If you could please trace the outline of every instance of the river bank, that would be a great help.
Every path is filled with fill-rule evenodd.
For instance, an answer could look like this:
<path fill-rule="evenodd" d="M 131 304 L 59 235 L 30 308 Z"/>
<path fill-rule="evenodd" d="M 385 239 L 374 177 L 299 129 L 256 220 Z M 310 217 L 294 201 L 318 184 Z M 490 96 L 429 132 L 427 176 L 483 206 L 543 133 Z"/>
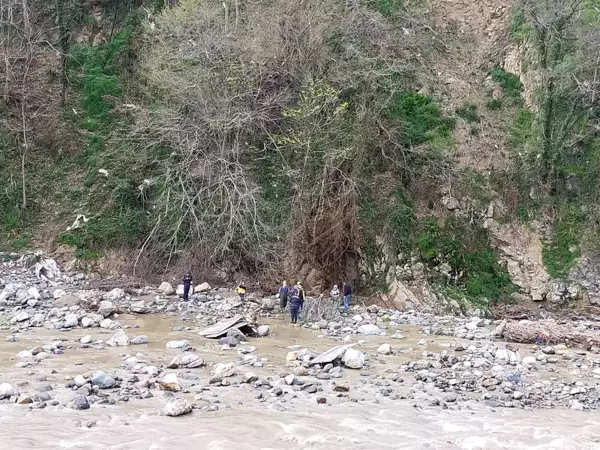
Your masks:
<path fill-rule="evenodd" d="M 500 342 L 496 335 L 501 322 L 483 318 L 447 317 L 358 306 L 349 313 L 292 327 L 271 297 L 242 304 L 230 290 L 206 288 L 186 304 L 164 286 L 103 290 L 93 289 L 84 275 L 59 273 L 24 261 L 5 262 L 1 271 L 0 311 L 4 320 L 0 332 L 0 414 L 7 425 L 27 419 L 31 434 L 4 438 L 15 448 L 286 448 L 423 448 L 513 448 L 518 445 L 528 448 L 598 448 L 600 437 L 590 424 L 598 420 L 600 365 L 598 349 L 569 348 L 559 343 L 541 346 Z M 226 317 L 251 314 L 260 305 L 261 336 L 220 340 L 202 338 L 198 331 Z M 341 356 L 320 364 L 317 358 L 333 351 Z"/>

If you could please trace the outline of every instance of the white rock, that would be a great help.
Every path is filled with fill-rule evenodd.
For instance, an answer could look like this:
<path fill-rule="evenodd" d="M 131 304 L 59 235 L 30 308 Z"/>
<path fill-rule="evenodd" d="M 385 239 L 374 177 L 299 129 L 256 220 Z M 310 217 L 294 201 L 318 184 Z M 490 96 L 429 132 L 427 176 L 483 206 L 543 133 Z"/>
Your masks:
<path fill-rule="evenodd" d="M 495 358 L 499 360 L 506 361 L 510 363 L 516 364 L 520 362 L 521 361 L 521 357 L 519 353 L 506 349 L 498 349 L 495 354 Z"/>
<path fill-rule="evenodd" d="M 87 380 L 81 375 L 77 375 L 74 379 L 74 381 L 77 387 L 80 387 L 86 384 L 87 382 Z"/>
<path fill-rule="evenodd" d="M 197 293 L 202 293 L 210 291 L 212 289 L 209 283 L 205 282 L 202 283 L 194 288 L 194 292 Z"/>
<path fill-rule="evenodd" d="M 37 288 L 35 287 L 30 287 L 27 292 L 30 298 L 37 300 L 41 300 L 41 296 Z"/>
<path fill-rule="evenodd" d="M 137 302 L 132 304 L 130 310 L 131 308 L 131 312 L 139 314 L 146 314 L 150 312 L 151 311 L 149 306 L 148 306 L 144 300 L 141 300 Z"/>
<path fill-rule="evenodd" d="M 111 329 L 115 328 L 115 322 L 110 319 L 107 318 L 102 320 L 99 325 L 102 328 L 107 329 Z"/>
<path fill-rule="evenodd" d="M 106 300 L 104 300 L 99 303 L 98 313 L 102 315 L 102 316 L 106 318 L 110 316 L 116 312 L 116 308 L 114 304 L 110 301 Z"/>
<path fill-rule="evenodd" d="M 184 294 L 184 288 L 183 284 L 181 284 L 177 286 L 176 291 L 176 295 L 181 296 Z"/>
<path fill-rule="evenodd" d="M 26 311 L 22 311 L 12 318 L 10 322 L 13 323 L 23 322 L 29 319 L 30 316 L 29 315 Z"/>
<path fill-rule="evenodd" d="M 78 323 L 78 319 L 77 314 L 72 313 L 65 315 L 64 322 L 64 327 L 66 328 L 70 328 L 77 327 Z"/>
<path fill-rule="evenodd" d="M 165 406 L 163 411 L 166 416 L 174 417 L 177 416 L 188 414 L 192 412 L 192 405 L 185 399 L 181 398 L 177 398 L 169 401 Z"/>
<path fill-rule="evenodd" d="M 381 345 L 380 345 L 377 351 L 379 354 L 388 355 L 392 354 L 392 348 L 390 344 L 385 343 Z"/>
<path fill-rule="evenodd" d="M 377 325 L 371 324 L 366 324 L 358 327 L 357 331 L 361 334 L 366 335 L 379 335 L 383 332 L 382 331 Z"/>
<path fill-rule="evenodd" d="M 345 352 L 342 358 L 342 362 L 344 365 L 346 367 L 354 369 L 361 369 L 364 365 L 365 359 L 365 355 L 361 352 L 352 348 L 348 348 Z"/>
<path fill-rule="evenodd" d="M 363 319 L 362 316 L 358 315 L 355 315 L 353 318 L 354 321 L 358 323 L 361 322 L 362 322 Z"/>
<path fill-rule="evenodd" d="M 234 364 L 230 362 L 231 363 L 217 363 L 213 368 L 213 375 L 221 377 L 229 377 L 235 375 L 235 371 Z"/>
<path fill-rule="evenodd" d="M 18 395 L 18 391 L 13 388 L 9 383 L 4 383 L 0 384 L 0 399 L 3 399 Z"/>
<path fill-rule="evenodd" d="M 175 291 L 173 287 L 170 283 L 166 282 L 162 282 L 158 288 L 159 291 L 168 296 L 168 295 L 172 295 L 176 292 Z"/>
<path fill-rule="evenodd" d="M 348 336 L 344 337 L 343 341 L 344 343 L 348 343 L 352 342 L 352 338 L 349 334 Z"/>
<path fill-rule="evenodd" d="M 128 346 L 129 344 L 129 339 L 124 330 L 120 329 L 106 342 L 106 344 L 112 347 L 123 346 Z"/>
<path fill-rule="evenodd" d="M 67 295 L 66 291 L 65 291 L 61 289 L 56 289 L 53 293 L 53 298 L 56 300 L 60 299 L 62 297 Z"/>
<path fill-rule="evenodd" d="M 86 328 L 91 327 L 94 325 L 94 321 L 91 319 L 87 317 L 85 317 L 81 319 L 81 323 L 82 327 Z M 109 318 L 108 320 L 110 320 Z"/>
<path fill-rule="evenodd" d="M 532 367 L 536 366 L 537 361 L 535 357 L 533 356 L 526 356 L 522 358 L 521 363 L 523 366 L 528 367 Z"/>
<path fill-rule="evenodd" d="M 258 327 L 257 332 L 257 333 L 259 337 L 264 337 L 269 335 L 271 331 L 271 330 L 270 326 L 266 325 L 262 325 Z"/>
<path fill-rule="evenodd" d="M 116 289 L 113 289 L 109 292 L 103 295 L 103 298 L 108 301 L 116 301 L 121 299 L 125 297 L 125 293 L 123 289 L 118 288 L 114 288 Z"/>
<path fill-rule="evenodd" d="M 189 342 L 186 340 L 180 340 L 178 341 L 171 341 L 167 342 L 166 347 L 168 349 L 177 349 L 189 347 Z"/>
<path fill-rule="evenodd" d="M 518 400 L 524 397 L 524 393 L 517 391 L 516 390 L 513 394 L 513 399 Z"/>
<path fill-rule="evenodd" d="M 243 383 L 251 383 L 257 380 L 258 380 L 258 376 L 255 374 L 251 372 L 246 372 L 243 377 L 242 380 Z"/>
<path fill-rule="evenodd" d="M 91 343 L 92 340 L 91 335 L 86 335 L 80 339 L 80 343 L 84 344 L 88 344 Z"/>
<path fill-rule="evenodd" d="M 427 341 L 425 339 L 421 339 L 418 343 L 418 345 L 422 345 L 423 346 L 427 345 Z"/>
<path fill-rule="evenodd" d="M 287 385 L 292 385 L 294 383 L 295 379 L 295 375 L 293 374 L 288 374 L 284 379 Z"/>
<path fill-rule="evenodd" d="M 17 355 L 18 358 L 31 358 L 33 355 L 32 351 L 24 350 L 20 352 Z"/>

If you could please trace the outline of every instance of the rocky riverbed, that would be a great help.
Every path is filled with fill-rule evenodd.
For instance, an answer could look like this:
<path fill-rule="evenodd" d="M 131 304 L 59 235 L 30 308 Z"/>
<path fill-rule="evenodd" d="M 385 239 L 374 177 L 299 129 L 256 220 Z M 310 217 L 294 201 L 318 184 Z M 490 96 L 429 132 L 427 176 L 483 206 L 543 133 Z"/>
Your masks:
<path fill-rule="evenodd" d="M 157 287 L 95 289 L 84 274 L 63 273 L 51 259 L 6 257 L 0 270 L 0 385 L 0 407 L 31 411 L 79 411 L 78 426 L 88 429 L 98 425 L 94 410 L 111 407 L 115 414 L 131 414 L 131 407 L 167 421 L 176 416 L 191 416 L 265 409 L 286 413 L 324 408 L 364 407 L 366 415 L 374 405 L 389 405 L 421 411 L 455 411 L 460 415 L 482 410 L 495 415 L 509 409 L 531 413 L 548 409 L 587 411 L 591 415 L 599 406 L 600 357 L 598 348 L 574 349 L 559 343 L 543 346 L 505 343 L 496 339 L 503 322 L 474 317 L 440 317 L 411 311 L 400 312 L 372 306 L 356 306 L 347 315 L 335 310 L 326 318 L 292 327 L 274 298 L 250 299 L 244 304 L 229 290 L 200 285 L 190 302 L 182 302 L 177 295 L 178 287 L 164 283 Z M 224 318 L 255 313 L 260 325 L 255 336 L 247 336 L 236 330 L 219 339 L 205 339 L 198 332 Z M 576 327 L 594 327 L 593 322 L 578 321 Z"/>

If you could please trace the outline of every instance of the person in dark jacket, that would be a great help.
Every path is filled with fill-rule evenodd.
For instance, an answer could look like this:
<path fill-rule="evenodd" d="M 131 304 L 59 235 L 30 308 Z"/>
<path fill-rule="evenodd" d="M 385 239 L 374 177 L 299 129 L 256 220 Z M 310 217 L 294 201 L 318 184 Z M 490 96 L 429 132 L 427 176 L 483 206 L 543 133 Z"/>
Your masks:
<path fill-rule="evenodd" d="M 296 324 L 298 320 L 299 311 L 301 306 L 300 293 L 297 285 L 289 289 L 289 294 L 290 300 L 289 305 L 290 309 L 291 323 Z"/>
<path fill-rule="evenodd" d="M 351 297 L 352 295 L 352 290 L 351 286 L 347 283 L 344 283 L 343 289 L 344 301 L 344 309 L 346 312 L 349 311 Z"/>
<path fill-rule="evenodd" d="M 305 292 L 301 282 L 299 281 L 298 280 L 297 286 L 299 295 L 300 303 L 300 310 L 302 310 L 304 305 L 305 296 Z"/>
<path fill-rule="evenodd" d="M 188 301 L 189 299 L 189 294 L 191 287 L 193 283 L 191 272 L 189 269 L 185 274 L 183 278 L 183 284 L 184 288 L 183 297 L 184 301 Z"/>
<path fill-rule="evenodd" d="M 279 291 L 280 307 L 282 311 L 286 308 L 288 301 L 289 288 L 287 285 L 287 281 L 284 280 L 282 284 L 279 289 Z"/>

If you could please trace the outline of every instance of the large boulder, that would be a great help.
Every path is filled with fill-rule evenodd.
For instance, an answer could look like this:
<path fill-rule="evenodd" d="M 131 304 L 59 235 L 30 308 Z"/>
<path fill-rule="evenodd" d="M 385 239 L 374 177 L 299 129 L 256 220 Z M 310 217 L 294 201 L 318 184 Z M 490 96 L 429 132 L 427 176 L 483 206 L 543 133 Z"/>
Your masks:
<path fill-rule="evenodd" d="M 167 342 L 166 347 L 168 349 L 175 349 L 186 348 L 190 346 L 189 341 L 185 340 L 180 340 L 176 341 L 171 341 Z"/>
<path fill-rule="evenodd" d="M 141 345 L 149 343 L 147 342 L 149 341 L 147 336 L 143 335 L 139 335 L 130 340 L 130 344 L 133 345 Z"/>
<path fill-rule="evenodd" d="M 270 326 L 266 325 L 262 325 L 258 327 L 257 332 L 258 336 L 261 337 L 265 337 L 271 334 L 271 330 Z"/>
<path fill-rule="evenodd" d="M 25 311 L 22 311 L 12 318 L 10 322 L 14 324 L 14 323 L 18 323 L 26 321 L 30 318 L 29 314 Z"/>
<path fill-rule="evenodd" d="M 365 355 L 361 352 L 352 348 L 348 348 L 342 357 L 342 362 L 344 366 L 353 369 L 361 369 L 364 365 L 365 359 Z"/>
<path fill-rule="evenodd" d="M 96 386 L 100 389 L 109 389 L 114 387 L 117 383 L 114 378 L 102 371 L 97 371 L 94 375 L 90 380 L 92 385 Z"/>
<path fill-rule="evenodd" d="M 39 300 L 41 299 L 41 296 L 37 288 L 35 287 L 30 287 L 27 292 L 30 299 Z"/>
<path fill-rule="evenodd" d="M 223 378 L 233 376 L 235 375 L 235 371 L 234 364 L 230 362 L 231 363 L 218 363 L 214 366 L 213 371 L 213 375 L 218 377 L 222 377 Z"/>
<path fill-rule="evenodd" d="M 219 345 L 227 345 L 231 347 L 236 347 L 239 343 L 239 342 L 235 337 L 231 336 L 226 336 L 219 339 L 218 342 Z"/>
<path fill-rule="evenodd" d="M 379 335 L 383 332 L 382 331 L 377 325 L 371 324 L 366 324 L 358 327 L 357 331 L 361 334 L 366 335 Z"/>
<path fill-rule="evenodd" d="M 128 337 L 124 331 L 124 330 L 120 329 L 105 343 L 108 345 L 112 347 L 124 346 L 128 346 L 130 342 Z"/>
<path fill-rule="evenodd" d="M 125 293 L 123 289 L 118 288 L 114 288 L 116 289 L 113 289 L 109 292 L 103 295 L 103 298 L 108 301 L 112 301 L 112 302 L 123 299 L 125 297 Z"/>
<path fill-rule="evenodd" d="M 262 302 L 263 309 L 269 311 L 273 310 L 278 306 L 278 302 L 277 299 L 272 298 L 268 297 L 263 299 Z"/>
<path fill-rule="evenodd" d="M 106 318 L 112 315 L 116 312 L 116 308 L 113 302 L 112 302 L 108 300 L 104 300 L 99 303 L 98 313 L 100 314 L 105 318 Z"/>
<path fill-rule="evenodd" d="M 176 292 L 175 291 L 173 287 L 170 283 L 166 282 L 162 282 L 158 288 L 159 291 L 163 294 L 168 296 L 172 295 Z"/>
<path fill-rule="evenodd" d="M 392 348 L 390 344 L 384 343 L 379 346 L 377 350 L 377 353 L 384 355 L 389 355 L 393 353 Z"/>
<path fill-rule="evenodd" d="M 176 373 L 169 373 L 164 375 L 162 379 L 158 382 L 161 390 L 173 392 L 179 392 L 182 388 L 180 384 Z"/>
<path fill-rule="evenodd" d="M 247 341 L 247 337 L 237 328 L 231 328 L 227 333 L 226 337 L 234 337 L 237 341 L 241 342 L 245 342 Z"/>
<path fill-rule="evenodd" d="M 73 409 L 78 410 L 85 410 L 90 408 L 90 405 L 87 399 L 84 395 L 79 395 L 70 403 L 70 407 Z"/>
<path fill-rule="evenodd" d="M 3 399 L 18 395 L 18 391 L 17 390 L 13 388 L 13 386 L 8 383 L 4 383 L 0 384 L 0 400 Z"/>
<path fill-rule="evenodd" d="M 201 293 L 210 291 L 212 289 L 209 283 L 205 282 L 202 283 L 194 288 L 194 292 L 197 293 Z"/>
<path fill-rule="evenodd" d="M 186 399 L 178 398 L 179 399 L 174 399 L 168 402 L 165 406 L 163 411 L 165 415 L 173 417 L 188 414 L 192 412 L 192 406 Z"/>
<path fill-rule="evenodd" d="M 71 313 L 66 315 L 64 319 L 63 326 L 65 328 L 72 328 L 77 327 L 78 323 L 78 318 L 77 314 Z"/>
<path fill-rule="evenodd" d="M 132 304 L 130 310 L 131 308 L 131 312 L 139 314 L 147 314 L 151 312 L 151 310 L 144 300 L 141 300 L 137 302 Z"/>

